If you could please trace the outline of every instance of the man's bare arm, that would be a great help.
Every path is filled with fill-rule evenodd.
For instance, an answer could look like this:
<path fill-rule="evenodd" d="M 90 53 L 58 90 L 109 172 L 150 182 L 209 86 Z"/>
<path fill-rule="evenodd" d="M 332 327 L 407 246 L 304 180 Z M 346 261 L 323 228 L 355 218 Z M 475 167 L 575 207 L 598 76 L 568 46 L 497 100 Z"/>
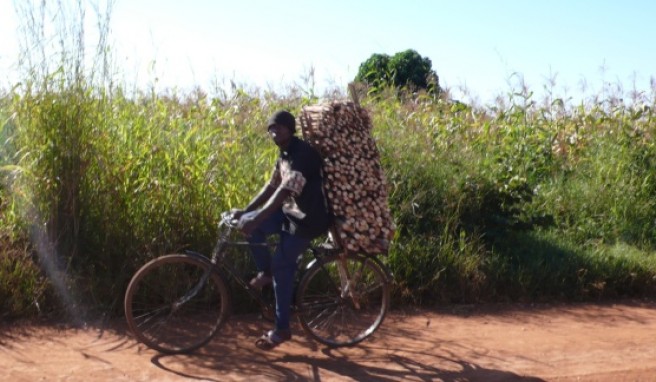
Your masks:
<path fill-rule="evenodd" d="M 276 190 L 277 189 L 267 184 L 260 191 L 246 207 L 244 208 L 243 212 L 248 212 L 253 211 L 257 209 L 267 203 Z"/>
<path fill-rule="evenodd" d="M 291 195 L 292 191 L 284 188 L 277 188 L 272 194 L 262 208 L 261 208 L 254 214 L 245 215 L 243 219 L 240 220 L 239 225 L 244 234 L 249 235 L 256 226 L 258 225 L 281 207 L 286 199 Z"/>

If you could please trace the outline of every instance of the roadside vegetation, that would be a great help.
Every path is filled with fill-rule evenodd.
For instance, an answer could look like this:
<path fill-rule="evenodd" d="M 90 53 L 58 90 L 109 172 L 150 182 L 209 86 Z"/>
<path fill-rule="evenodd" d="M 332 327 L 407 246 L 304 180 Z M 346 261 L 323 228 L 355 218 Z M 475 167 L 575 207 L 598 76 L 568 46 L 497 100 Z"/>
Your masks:
<path fill-rule="evenodd" d="M 526 86 L 506 90 L 493 105 L 468 104 L 449 99 L 448 88 L 437 94 L 386 87 L 364 89 L 361 102 L 370 112 L 389 187 L 390 205 L 398 229 L 389 254 L 384 259 L 395 275 L 394 296 L 397 304 L 435 305 L 445 303 L 514 301 L 589 300 L 622 297 L 651 297 L 656 290 L 656 90 L 626 92 L 608 84 L 596 96 L 577 103 L 553 94 L 537 100 Z M 276 153 L 261 126 L 273 111 L 283 107 L 297 114 L 303 106 L 320 102 L 313 88 L 296 85 L 281 93 L 242 87 L 199 89 L 185 93 L 170 89 L 135 89 L 124 84 L 113 66 L 103 39 L 91 65 L 73 35 L 58 61 L 24 60 L 23 77 L 14 86 L 0 90 L 0 318 L 25 317 L 51 313 L 90 314 L 97 311 L 120 315 L 123 293 L 132 274 L 141 265 L 158 254 L 189 248 L 205 251 L 212 245 L 220 211 L 244 205 L 267 179 Z M 327 98 L 346 98 L 339 90 Z"/>

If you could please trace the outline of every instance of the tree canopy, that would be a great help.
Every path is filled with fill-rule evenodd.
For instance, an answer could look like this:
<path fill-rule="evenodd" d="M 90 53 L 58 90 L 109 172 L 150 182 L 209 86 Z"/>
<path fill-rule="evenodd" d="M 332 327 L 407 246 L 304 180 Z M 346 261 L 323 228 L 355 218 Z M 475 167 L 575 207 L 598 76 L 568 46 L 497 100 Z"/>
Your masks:
<path fill-rule="evenodd" d="M 430 91 L 440 91 L 439 84 L 439 78 L 436 73 L 432 68 L 432 61 L 427 57 L 422 57 L 419 53 L 411 49 L 390 56 L 386 54 L 374 54 L 360 65 L 359 70 L 355 78 L 355 82 L 362 82 L 373 86 L 390 85 L 396 87 L 403 87 L 407 86 L 419 89 L 426 89 Z"/>

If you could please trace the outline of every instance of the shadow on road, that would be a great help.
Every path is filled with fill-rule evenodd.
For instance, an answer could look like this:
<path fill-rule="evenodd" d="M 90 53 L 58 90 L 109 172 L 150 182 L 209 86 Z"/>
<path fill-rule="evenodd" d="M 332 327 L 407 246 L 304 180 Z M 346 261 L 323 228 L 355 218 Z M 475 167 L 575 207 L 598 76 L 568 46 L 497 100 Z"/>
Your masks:
<path fill-rule="evenodd" d="M 509 371 L 498 370 L 460 358 L 450 349 L 434 342 L 434 337 L 422 335 L 423 331 L 408 331 L 389 333 L 383 331 L 378 338 L 355 347 L 334 349 L 322 347 L 301 335 L 271 352 L 260 351 L 252 345 L 252 339 L 261 333 L 263 324 L 250 322 L 232 326 L 197 353 L 186 355 L 156 355 L 150 360 L 154 365 L 172 374 L 192 380 L 217 381 L 253 379 L 279 381 L 323 381 L 344 380 L 367 381 L 524 381 L 544 381 L 539 378 L 521 376 Z"/>
<path fill-rule="evenodd" d="M 164 360 L 173 356 L 158 355 L 152 358 L 153 364 L 166 371 L 185 378 L 206 381 L 224 381 L 232 376 L 238 379 L 259 377 L 265 380 L 304 381 L 343 380 L 366 381 L 488 381 L 545 381 L 535 377 L 524 377 L 508 371 L 496 370 L 467 362 L 435 356 L 441 364 L 445 362 L 458 367 L 447 370 L 403 356 L 391 355 L 385 359 L 380 359 L 377 366 L 350 360 L 346 357 L 325 357 L 294 355 L 283 355 L 278 358 L 268 359 L 230 355 L 203 356 L 203 365 L 196 363 L 195 367 L 184 366 L 180 361 L 170 365 Z"/>

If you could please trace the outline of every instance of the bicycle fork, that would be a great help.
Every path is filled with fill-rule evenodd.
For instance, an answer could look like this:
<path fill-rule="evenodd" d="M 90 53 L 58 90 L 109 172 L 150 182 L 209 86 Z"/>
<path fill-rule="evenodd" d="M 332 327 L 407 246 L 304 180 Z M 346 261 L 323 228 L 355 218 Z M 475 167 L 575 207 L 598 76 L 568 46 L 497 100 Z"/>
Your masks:
<path fill-rule="evenodd" d="M 170 315 L 171 314 L 175 313 L 178 309 L 189 301 L 196 296 L 207 282 L 213 269 L 214 263 L 207 264 L 207 266 L 203 274 L 200 279 L 193 288 L 188 291 L 185 295 L 179 298 L 179 299 L 172 303 Z M 188 251 L 188 254 L 194 254 L 190 251 Z"/>

